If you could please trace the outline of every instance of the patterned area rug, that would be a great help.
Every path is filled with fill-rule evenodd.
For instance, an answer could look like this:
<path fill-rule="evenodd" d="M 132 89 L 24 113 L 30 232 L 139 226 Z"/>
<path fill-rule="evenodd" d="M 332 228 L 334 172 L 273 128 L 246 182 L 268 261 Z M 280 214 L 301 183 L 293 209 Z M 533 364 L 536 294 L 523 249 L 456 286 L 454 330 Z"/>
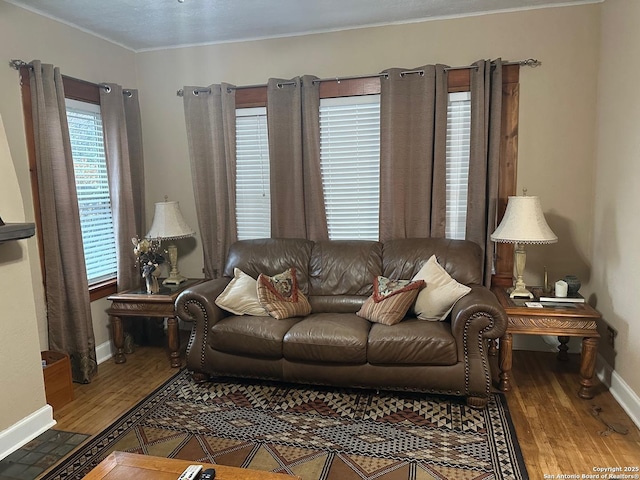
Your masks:
<path fill-rule="evenodd" d="M 114 450 L 294 474 L 306 480 L 327 480 L 528 479 L 503 394 L 496 394 L 491 397 L 488 408 L 480 411 L 468 408 L 463 399 L 405 393 L 323 388 L 224 379 L 213 383 L 195 384 L 187 371 L 183 370 L 49 473 L 45 479 L 79 479 Z"/>

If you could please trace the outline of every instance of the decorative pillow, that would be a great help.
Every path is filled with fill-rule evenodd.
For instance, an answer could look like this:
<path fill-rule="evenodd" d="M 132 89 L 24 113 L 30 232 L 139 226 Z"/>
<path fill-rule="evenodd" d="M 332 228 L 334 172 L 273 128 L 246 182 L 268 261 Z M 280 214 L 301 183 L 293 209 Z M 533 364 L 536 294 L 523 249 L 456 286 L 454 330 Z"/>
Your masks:
<path fill-rule="evenodd" d="M 456 302 L 462 297 L 471 291 L 471 288 L 459 283 L 449 275 L 446 271 L 438 262 L 435 255 L 432 255 L 415 276 L 412 280 L 424 280 L 427 286 L 418 294 L 414 309 L 416 316 L 420 319 L 432 321 L 442 321 L 447 317 Z"/>
<path fill-rule="evenodd" d="M 215 302 L 217 306 L 236 315 L 268 316 L 269 314 L 261 305 L 258 299 L 257 288 L 257 281 L 238 268 L 234 268 L 234 277 L 229 283 L 222 293 L 216 298 Z"/>
<path fill-rule="evenodd" d="M 415 300 L 420 290 L 424 285 L 424 281 L 420 280 L 416 281 L 406 280 L 392 280 L 382 276 L 378 276 L 374 279 L 373 288 L 374 292 L 365 302 L 356 314 L 370 321 L 387 325 L 393 325 L 399 323 L 404 317 L 408 310 Z"/>
<path fill-rule="evenodd" d="M 298 288 L 295 269 L 291 268 L 286 271 L 272 277 L 260 274 L 257 281 L 257 294 L 260 303 L 270 315 L 277 319 L 282 319 L 300 316 L 305 316 L 311 313 L 311 308 L 307 299 L 304 295 Z"/>

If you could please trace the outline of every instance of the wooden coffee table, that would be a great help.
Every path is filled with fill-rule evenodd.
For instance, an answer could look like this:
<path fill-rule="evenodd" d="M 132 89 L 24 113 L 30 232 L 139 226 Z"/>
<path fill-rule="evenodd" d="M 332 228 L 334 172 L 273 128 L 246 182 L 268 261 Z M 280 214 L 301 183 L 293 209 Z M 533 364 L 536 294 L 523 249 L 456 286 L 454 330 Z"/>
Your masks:
<path fill-rule="evenodd" d="M 285 474 L 254 470 L 175 459 L 170 459 L 144 455 L 121 452 L 113 452 L 89 473 L 83 479 L 96 480 L 100 479 L 113 480 L 129 479 L 142 480 L 177 480 L 181 473 L 191 464 L 203 464 L 203 470 L 209 468 L 215 468 L 216 472 L 215 480 L 301 480 L 301 477 Z"/>
<path fill-rule="evenodd" d="M 526 307 L 524 299 L 511 299 L 504 287 L 496 286 L 491 288 L 508 316 L 508 325 L 504 336 L 500 338 L 499 345 L 500 380 L 498 385 L 501 391 L 511 391 L 512 347 L 513 342 L 512 335 L 517 334 L 557 336 L 559 342 L 557 359 L 561 361 L 567 361 L 568 341 L 571 336 L 582 337 L 579 397 L 585 399 L 593 399 L 593 380 L 597 354 L 597 348 L 600 335 L 597 330 L 597 323 L 601 317 L 599 313 L 587 303 L 573 303 L 554 307 L 536 308 Z M 531 301 L 537 301 L 541 293 L 540 287 L 534 287 L 532 290 L 536 298 Z"/>

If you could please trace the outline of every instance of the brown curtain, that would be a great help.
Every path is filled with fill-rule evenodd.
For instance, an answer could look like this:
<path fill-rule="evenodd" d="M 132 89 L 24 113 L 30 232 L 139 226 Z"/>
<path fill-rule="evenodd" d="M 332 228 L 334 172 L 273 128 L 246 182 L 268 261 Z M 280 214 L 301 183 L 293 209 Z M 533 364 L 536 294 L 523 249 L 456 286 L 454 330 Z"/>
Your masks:
<path fill-rule="evenodd" d="M 145 234 L 144 208 L 144 172 L 142 150 L 141 125 L 137 90 L 129 90 L 124 93 L 121 86 L 113 84 L 102 84 L 100 90 L 100 101 L 103 126 L 113 219 L 116 239 L 117 269 L 117 282 L 119 292 L 140 285 L 140 274 L 136 267 L 131 239 L 136 236 L 143 238 Z"/>
<path fill-rule="evenodd" d="M 380 240 L 384 241 L 396 238 L 425 237 L 444 237 L 446 220 L 446 147 L 447 109 L 447 81 L 444 65 L 428 65 L 412 69 L 389 69 L 381 80 L 380 146 Z"/>
<path fill-rule="evenodd" d="M 34 133 L 43 243 L 44 268 L 49 344 L 50 349 L 70 354 L 73 380 L 77 382 L 88 383 L 97 371 L 95 343 L 90 307 L 89 291 L 86 272 L 73 163 L 68 128 L 62 79 L 59 69 L 36 60 L 32 62 L 30 81 L 34 127 Z"/>
<path fill-rule="evenodd" d="M 224 84 L 209 86 L 209 92 L 197 87 L 184 87 L 183 98 L 192 176 L 199 230 L 204 252 L 204 266 L 206 278 L 216 278 L 222 275 L 229 246 L 237 239 L 235 194 L 236 174 L 236 140 L 235 89 L 232 85 Z"/>
<path fill-rule="evenodd" d="M 494 255 L 494 244 L 489 237 L 496 227 L 498 192 L 500 144 L 501 136 L 502 85 L 502 61 L 499 59 L 493 62 L 483 60 L 473 63 L 477 68 L 471 70 L 471 133 L 466 238 L 482 246 L 485 255 L 484 274 L 484 284 L 490 286 Z"/>
<path fill-rule="evenodd" d="M 267 109 L 270 167 L 271 217 L 271 237 L 304 238 L 317 241 L 328 239 L 328 234 L 320 165 L 319 86 L 314 76 L 307 75 L 289 80 L 269 78 L 267 90 Z"/>

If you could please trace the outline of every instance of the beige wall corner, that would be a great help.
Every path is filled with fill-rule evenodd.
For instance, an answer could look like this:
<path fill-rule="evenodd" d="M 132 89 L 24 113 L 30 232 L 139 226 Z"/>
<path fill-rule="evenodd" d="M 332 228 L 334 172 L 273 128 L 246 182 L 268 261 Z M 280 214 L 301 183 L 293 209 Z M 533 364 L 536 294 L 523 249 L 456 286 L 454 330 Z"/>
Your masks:
<path fill-rule="evenodd" d="M 481 58 L 501 58 L 505 60 L 540 59 L 542 67 L 521 69 L 518 184 L 540 198 L 549 222 L 560 238 L 558 244 L 528 248 L 526 283 L 532 285 L 542 281 L 543 266 L 548 265 L 550 279 L 572 273 L 588 278 L 592 235 L 593 179 L 595 168 L 595 99 L 597 84 L 600 5 L 591 4 L 368 28 L 296 37 L 144 52 L 137 54 L 144 136 L 147 188 L 147 220 L 151 220 L 154 202 L 161 201 L 165 195 L 178 202 L 189 225 L 197 226 L 190 173 L 182 99 L 175 92 L 185 85 L 205 86 L 223 81 L 241 85 L 265 83 L 269 77 L 289 78 L 296 75 L 315 74 L 323 78 L 376 73 L 390 67 L 414 67 L 430 63 L 444 63 L 455 66 L 467 65 Z M 181 245 L 180 270 L 187 276 L 202 276 L 202 252 L 198 236 L 191 253 L 187 245 Z"/>
<path fill-rule="evenodd" d="M 2 307 L 2 335 L 0 335 L 0 362 L 3 366 L 1 375 L 0 404 L 0 433 L 37 411 L 46 405 L 39 344 L 36 340 L 38 336 L 35 306 L 26 240 L 16 240 L 0 244 L 0 296 Z M 5 223 L 21 223 L 25 221 L 24 209 L 20 197 L 17 179 L 9 150 L 3 122 L 0 115 L 0 195 L 0 215 Z"/>
<path fill-rule="evenodd" d="M 20 59 L 27 62 L 37 59 L 60 67 L 62 74 L 95 83 L 106 82 L 118 83 L 127 88 L 137 88 L 135 58 L 134 52 L 53 20 L 49 19 L 0 0 L 0 56 L 3 60 L 3 65 L 0 69 L 0 113 L 3 117 L 12 158 L 12 166 L 17 177 L 18 187 L 9 204 L 24 205 L 25 220 L 33 223 L 34 217 L 20 88 L 19 73 L 7 66 L 8 59 Z M 29 253 L 33 295 L 36 307 L 37 331 L 31 338 L 43 350 L 48 348 L 47 324 L 37 241 L 33 238 L 24 242 Z M 103 303 L 91 308 L 97 342 L 104 342 L 107 337 L 108 320 Z"/>
<path fill-rule="evenodd" d="M 640 126 L 640 93 L 637 80 L 640 76 L 640 65 L 635 61 L 640 55 L 640 3 L 626 0 L 608 0 L 602 4 L 599 79 L 599 88 L 597 98 L 597 136 L 593 246 L 589 256 L 594 270 L 586 290 L 603 316 L 601 328 L 602 339 L 600 349 L 601 355 L 635 394 L 636 398 L 640 397 L 640 374 L 638 370 L 640 363 L 640 322 L 637 315 L 640 310 L 640 296 L 637 290 L 640 285 L 640 263 L 638 207 L 640 203 L 640 145 L 638 141 Z M 608 341 L 608 325 L 618 332 L 612 348 Z"/>

